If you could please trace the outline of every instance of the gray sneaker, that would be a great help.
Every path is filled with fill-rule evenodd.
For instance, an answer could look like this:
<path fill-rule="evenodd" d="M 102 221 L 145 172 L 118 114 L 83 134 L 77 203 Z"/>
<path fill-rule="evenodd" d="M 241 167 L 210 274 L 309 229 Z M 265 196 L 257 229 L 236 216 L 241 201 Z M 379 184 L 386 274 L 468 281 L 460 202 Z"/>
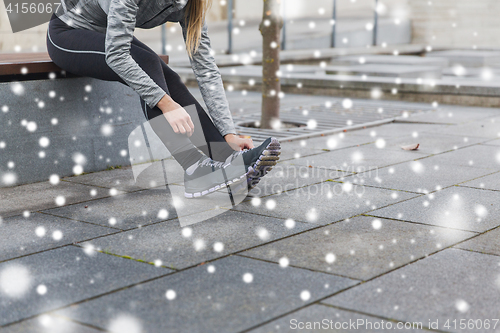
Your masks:
<path fill-rule="evenodd" d="M 247 171 L 242 158 L 237 158 L 231 161 L 222 162 L 218 162 L 204 156 L 196 163 L 187 169 L 184 175 L 185 197 L 188 198 L 197 198 L 212 193 L 229 185 L 236 184 L 246 181 Z"/>
<path fill-rule="evenodd" d="M 267 139 L 260 145 L 249 150 L 234 152 L 225 162 L 230 162 L 237 158 L 243 158 L 243 162 L 247 171 L 247 185 L 248 183 L 247 191 L 248 191 L 255 187 L 259 182 L 277 163 L 279 159 L 279 155 L 281 154 L 281 146 L 278 139 L 271 137 Z"/>

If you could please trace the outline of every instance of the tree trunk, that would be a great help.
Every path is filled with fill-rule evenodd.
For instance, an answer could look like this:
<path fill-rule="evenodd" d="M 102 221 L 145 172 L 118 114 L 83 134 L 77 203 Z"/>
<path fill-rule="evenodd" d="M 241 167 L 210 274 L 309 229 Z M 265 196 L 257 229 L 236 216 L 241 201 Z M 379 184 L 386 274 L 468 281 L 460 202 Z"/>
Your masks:
<path fill-rule="evenodd" d="M 264 0 L 263 20 L 260 25 L 259 29 L 263 37 L 262 80 L 262 105 L 261 128 L 272 128 L 273 123 L 276 123 L 279 119 L 279 114 L 280 102 L 279 98 L 280 86 L 280 79 L 277 74 L 280 66 L 279 54 L 280 50 L 280 33 L 283 23 L 280 14 L 280 6 L 281 0 Z"/>

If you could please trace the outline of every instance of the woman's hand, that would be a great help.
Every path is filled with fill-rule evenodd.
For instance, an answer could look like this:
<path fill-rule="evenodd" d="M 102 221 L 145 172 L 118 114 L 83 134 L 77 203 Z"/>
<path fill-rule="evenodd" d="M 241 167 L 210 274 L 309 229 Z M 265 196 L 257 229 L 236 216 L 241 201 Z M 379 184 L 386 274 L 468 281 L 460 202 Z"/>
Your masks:
<path fill-rule="evenodd" d="M 160 101 L 157 105 L 163 113 L 168 122 L 171 126 L 175 133 L 187 134 L 190 137 L 193 133 L 194 129 L 194 125 L 190 116 L 184 108 L 174 101 L 171 98 L 167 93 Z"/>
<path fill-rule="evenodd" d="M 245 149 L 251 149 L 255 147 L 251 138 L 243 138 L 238 136 L 234 134 L 228 134 L 224 136 L 224 137 L 226 141 L 234 150 L 239 151 Z"/>

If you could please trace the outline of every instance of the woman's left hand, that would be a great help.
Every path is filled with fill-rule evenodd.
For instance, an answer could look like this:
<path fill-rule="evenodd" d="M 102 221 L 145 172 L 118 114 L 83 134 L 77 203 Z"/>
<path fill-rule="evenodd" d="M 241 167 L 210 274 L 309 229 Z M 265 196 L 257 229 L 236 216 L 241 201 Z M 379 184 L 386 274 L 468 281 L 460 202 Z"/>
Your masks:
<path fill-rule="evenodd" d="M 254 148 L 253 140 L 250 138 L 243 138 L 238 136 L 234 134 L 228 134 L 224 136 L 224 137 L 226 141 L 234 150 L 239 151 L 245 149 L 250 149 Z"/>

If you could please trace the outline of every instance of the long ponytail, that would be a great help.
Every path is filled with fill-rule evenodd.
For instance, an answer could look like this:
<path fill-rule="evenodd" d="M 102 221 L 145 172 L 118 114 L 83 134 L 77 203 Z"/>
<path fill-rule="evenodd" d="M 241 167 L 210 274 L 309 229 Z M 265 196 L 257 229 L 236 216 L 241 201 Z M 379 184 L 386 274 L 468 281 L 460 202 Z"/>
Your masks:
<path fill-rule="evenodd" d="M 187 6 L 185 13 L 188 23 L 186 41 L 186 47 L 189 57 L 192 58 L 193 54 L 197 52 L 201 37 L 201 32 L 203 24 L 206 14 L 210 8 L 213 0 L 188 0 Z"/>

